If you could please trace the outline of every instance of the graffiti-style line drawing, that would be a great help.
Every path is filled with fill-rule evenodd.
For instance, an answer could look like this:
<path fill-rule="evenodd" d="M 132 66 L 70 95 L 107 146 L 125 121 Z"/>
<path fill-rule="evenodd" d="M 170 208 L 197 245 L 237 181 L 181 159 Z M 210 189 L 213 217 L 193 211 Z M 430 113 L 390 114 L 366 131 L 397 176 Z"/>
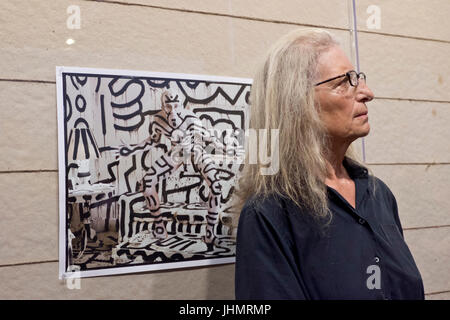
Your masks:
<path fill-rule="evenodd" d="M 65 160 L 64 166 L 60 162 L 60 180 L 66 191 L 59 196 L 66 201 L 61 208 L 61 239 L 60 278 L 73 267 L 80 268 L 80 276 L 90 276 L 230 262 L 234 261 L 237 212 L 233 211 L 231 200 L 242 164 L 244 153 L 244 132 L 247 128 L 251 79 L 245 79 L 115 70 L 57 67 L 58 107 L 58 123 L 60 127 L 59 151 Z M 68 151 L 68 142 L 81 130 L 86 135 L 79 135 L 76 148 Z M 85 129 L 73 130 L 82 123 Z M 79 149 L 89 152 L 74 152 Z"/>
<path fill-rule="evenodd" d="M 181 96 L 166 89 L 161 95 L 161 111 L 154 115 L 149 126 L 149 137 L 139 144 L 132 146 L 121 146 L 118 150 L 116 158 L 123 156 L 129 156 L 142 151 L 159 143 L 163 135 L 169 139 L 172 148 L 158 159 L 146 172 L 143 179 L 144 193 L 148 208 L 154 218 L 154 228 L 152 232 L 153 237 L 165 240 L 168 236 L 165 225 L 162 219 L 159 196 L 156 188 L 160 180 L 165 178 L 172 174 L 183 164 L 190 159 L 196 171 L 201 173 L 209 188 L 209 195 L 207 201 L 208 208 L 207 217 L 206 235 L 202 236 L 202 240 L 208 244 L 213 244 L 218 241 L 214 233 L 214 226 L 217 224 L 220 204 L 221 186 L 221 176 L 224 172 L 217 168 L 210 154 L 205 151 L 206 143 L 208 143 L 221 152 L 231 151 L 244 152 L 243 146 L 229 145 L 222 144 L 216 136 L 211 134 L 203 125 L 199 118 L 191 111 L 184 108 L 181 102 Z M 211 101 L 218 95 L 219 87 L 211 98 L 205 100 L 205 104 Z M 238 93 L 242 92 L 243 85 Z M 236 101 L 230 101 L 233 105 Z"/>

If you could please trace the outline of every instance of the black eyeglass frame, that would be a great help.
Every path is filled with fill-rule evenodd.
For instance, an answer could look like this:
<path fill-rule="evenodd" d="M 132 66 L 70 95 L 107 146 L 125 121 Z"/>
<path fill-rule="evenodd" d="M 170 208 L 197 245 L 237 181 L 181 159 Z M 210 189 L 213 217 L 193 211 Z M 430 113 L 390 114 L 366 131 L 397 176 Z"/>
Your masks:
<path fill-rule="evenodd" d="M 354 70 L 350 70 L 344 74 L 328 79 L 315 84 L 315 86 L 321 85 L 321 84 L 329 82 L 342 77 L 346 76 L 351 86 L 355 87 L 358 86 L 360 77 L 362 76 L 364 80 L 365 81 L 366 81 L 366 77 L 365 73 L 361 72 L 358 73 Z M 352 80 L 351 75 L 353 73 L 355 73 L 357 76 L 356 84 L 353 84 L 351 78 Z"/>

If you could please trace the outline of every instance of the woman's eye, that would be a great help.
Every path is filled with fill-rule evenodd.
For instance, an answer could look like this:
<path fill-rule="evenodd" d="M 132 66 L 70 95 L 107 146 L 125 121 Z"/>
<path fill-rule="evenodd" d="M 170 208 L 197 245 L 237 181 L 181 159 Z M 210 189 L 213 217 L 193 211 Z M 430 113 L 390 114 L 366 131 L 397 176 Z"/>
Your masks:
<path fill-rule="evenodd" d="M 337 83 L 336 87 L 346 87 L 348 83 L 347 79 L 345 79 Z"/>

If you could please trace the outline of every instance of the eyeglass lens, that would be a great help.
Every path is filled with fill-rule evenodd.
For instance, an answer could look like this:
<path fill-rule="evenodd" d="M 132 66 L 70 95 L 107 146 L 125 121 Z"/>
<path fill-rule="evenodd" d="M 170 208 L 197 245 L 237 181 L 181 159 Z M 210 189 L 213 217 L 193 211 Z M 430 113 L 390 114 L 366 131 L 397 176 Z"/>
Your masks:
<path fill-rule="evenodd" d="M 348 73 L 349 75 L 349 80 L 351 85 L 356 87 L 358 84 L 358 79 L 366 80 L 366 78 L 365 74 L 361 72 L 361 73 L 358 74 L 356 71 L 352 71 Z"/>

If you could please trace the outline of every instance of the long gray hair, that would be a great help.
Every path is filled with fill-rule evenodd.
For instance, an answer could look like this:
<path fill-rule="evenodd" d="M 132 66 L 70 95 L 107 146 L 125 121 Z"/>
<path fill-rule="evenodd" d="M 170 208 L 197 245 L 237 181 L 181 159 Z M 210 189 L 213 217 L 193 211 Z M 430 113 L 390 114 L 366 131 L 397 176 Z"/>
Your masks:
<path fill-rule="evenodd" d="M 250 114 L 250 129 L 279 129 L 279 171 L 272 175 L 261 175 L 260 170 L 264 165 L 260 163 L 250 164 L 246 161 L 235 195 L 235 208 L 240 212 L 246 201 L 254 195 L 265 196 L 272 194 L 291 199 L 297 207 L 303 208 L 315 218 L 324 218 L 330 223 L 331 215 L 328 206 L 325 180 L 327 172 L 325 155 L 328 149 L 327 133 L 315 106 L 314 91 L 314 84 L 317 80 L 318 58 L 325 51 L 331 47 L 339 45 L 339 41 L 327 31 L 318 29 L 298 29 L 287 34 L 274 44 L 257 69 L 250 95 L 251 110 Z M 346 152 L 346 156 L 361 165 L 351 145 Z"/>

